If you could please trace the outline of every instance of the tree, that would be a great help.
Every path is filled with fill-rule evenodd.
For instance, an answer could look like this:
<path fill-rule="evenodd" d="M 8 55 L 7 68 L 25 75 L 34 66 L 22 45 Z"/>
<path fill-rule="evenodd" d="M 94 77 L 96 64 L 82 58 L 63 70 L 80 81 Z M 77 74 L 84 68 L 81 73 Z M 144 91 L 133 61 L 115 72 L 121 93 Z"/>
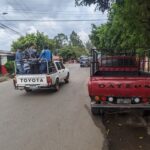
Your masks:
<path fill-rule="evenodd" d="M 84 48 L 84 47 L 83 43 L 78 34 L 74 31 L 72 31 L 72 33 L 70 35 L 70 45 L 73 46 L 77 46 L 83 48 Z"/>
<path fill-rule="evenodd" d="M 109 9 L 110 8 L 112 3 L 116 2 L 117 4 L 121 4 L 125 1 L 123 0 L 75 0 L 75 2 L 77 6 L 81 6 L 86 5 L 84 6 L 89 6 L 93 4 L 97 5 L 96 6 L 96 9 L 98 9 L 104 12 L 104 11 Z"/>
<path fill-rule="evenodd" d="M 88 52 L 90 52 L 90 51 L 93 47 L 93 45 L 89 39 L 85 44 L 85 46 Z"/>
<path fill-rule="evenodd" d="M 64 61 L 67 61 L 71 59 L 77 59 L 79 56 L 87 54 L 87 53 L 84 48 L 76 47 L 77 46 L 73 46 L 69 45 L 71 46 L 66 46 L 59 50 L 59 55 L 63 57 Z"/>
<path fill-rule="evenodd" d="M 64 33 L 59 33 L 58 35 L 54 37 L 54 39 L 56 43 L 56 47 L 58 48 L 62 48 L 63 46 L 68 44 L 68 39 L 67 35 L 63 34 Z"/>
<path fill-rule="evenodd" d="M 36 34 L 27 34 L 24 36 L 20 37 L 17 41 L 13 41 L 12 46 L 11 44 L 11 49 L 12 51 L 16 51 L 18 48 L 25 49 L 29 47 L 34 44 L 35 45 L 37 50 L 40 51 L 43 49 L 44 45 L 48 45 L 50 49 L 53 49 L 51 50 L 55 49 L 56 45 L 55 41 L 52 39 L 48 39 L 50 38 L 46 35 L 44 35 L 44 33 L 37 32 Z"/>
<path fill-rule="evenodd" d="M 148 49 L 150 46 L 149 42 L 150 40 L 150 29 L 149 25 L 150 9 L 150 5 L 148 1 L 144 0 L 144 3 L 140 3 L 135 0 L 124 0 L 124 3 L 120 5 L 121 4 L 113 4 L 110 9 L 109 12 L 108 22 L 98 27 L 97 28 L 94 24 L 92 27 L 92 32 L 90 36 L 92 43 L 98 48 L 102 49 L 106 51 L 119 51 L 123 50 Z M 144 22 L 142 21 L 145 20 Z"/>

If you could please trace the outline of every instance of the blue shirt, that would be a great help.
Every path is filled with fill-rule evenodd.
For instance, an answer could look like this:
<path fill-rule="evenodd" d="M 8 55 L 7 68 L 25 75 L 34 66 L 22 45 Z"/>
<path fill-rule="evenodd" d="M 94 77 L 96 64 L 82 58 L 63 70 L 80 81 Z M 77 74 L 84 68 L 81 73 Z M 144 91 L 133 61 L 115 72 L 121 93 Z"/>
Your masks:
<path fill-rule="evenodd" d="M 23 58 L 23 53 L 21 51 L 17 51 L 16 53 L 16 57 L 15 58 L 16 62 L 21 62 Z"/>
<path fill-rule="evenodd" d="M 42 50 L 42 51 L 39 58 L 42 59 L 46 60 L 45 59 L 48 61 L 51 61 L 52 59 L 52 53 L 49 49 L 46 49 Z"/>

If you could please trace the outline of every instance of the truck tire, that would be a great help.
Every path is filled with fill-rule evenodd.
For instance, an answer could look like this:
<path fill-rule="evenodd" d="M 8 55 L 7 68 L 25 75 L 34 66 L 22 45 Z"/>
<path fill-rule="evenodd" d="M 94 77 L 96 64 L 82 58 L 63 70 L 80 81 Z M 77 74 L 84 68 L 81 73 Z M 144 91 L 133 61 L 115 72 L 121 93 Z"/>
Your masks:
<path fill-rule="evenodd" d="M 54 87 L 54 89 L 56 92 L 59 91 L 60 87 L 59 80 L 57 77 Z"/>
<path fill-rule="evenodd" d="M 32 90 L 28 88 L 25 88 L 25 90 L 27 93 L 32 92 Z"/>
<path fill-rule="evenodd" d="M 148 117 L 150 116 L 150 110 L 145 110 L 144 109 L 143 116 Z"/>
<path fill-rule="evenodd" d="M 102 110 L 99 108 L 91 107 L 91 111 L 94 116 L 98 116 L 98 115 L 102 116 L 104 114 L 103 110 Z"/>
<path fill-rule="evenodd" d="M 66 79 L 64 79 L 65 83 L 69 83 L 69 76 L 70 76 L 68 72 Z"/>

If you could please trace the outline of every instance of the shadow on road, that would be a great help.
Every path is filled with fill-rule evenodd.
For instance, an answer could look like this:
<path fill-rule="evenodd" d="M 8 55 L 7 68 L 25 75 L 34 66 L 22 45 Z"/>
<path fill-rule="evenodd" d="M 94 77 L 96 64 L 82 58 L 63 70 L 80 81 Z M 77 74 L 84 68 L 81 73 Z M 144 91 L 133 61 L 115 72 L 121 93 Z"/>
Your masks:
<path fill-rule="evenodd" d="M 93 116 L 91 113 L 89 106 L 85 105 L 85 108 L 91 117 L 96 126 L 101 129 L 101 130 L 106 138 L 103 150 L 107 148 L 107 149 L 112 150 L 139 150 L 137 149 L 149 150 L 150 148 L 150 117 L 146 118 L 143 117 L 141 113 L 137 111 L 125 112 L 120 113 L 116 112 L 107 112 L 103 115 L 105 116 Z"/>
<path fill-rule="evenodd" d="M 93 121 L 97 128 L 98 127 L 100 129 L 103 134 L 105 139 L 104 144 L 102 150 L 108 150 L 108 143 L 106 135 L 106 131 L 105 127 L 102 122 L 103 118 L 103 116 L 96 116 L 92 115 L 91 111 L 89 106 L 85 104 L 84 106 L 88 113 L 91 117 Z"/>
<path fill-rule="evenodd" d="M 39 96 L 37 95 L 42 96 L 53 95 L 58 93 L 62 91 L 61 90 L 63 90 L 65 87 L 66 86 L 68 85 L 64 83 L 61 83 L 60 86 L 60 90 L 59 91 L 55 91 L 54 89 L 42 89 L 34 90 L 30 92 L 26 92 L 22 95 L 25 96 Z"/>

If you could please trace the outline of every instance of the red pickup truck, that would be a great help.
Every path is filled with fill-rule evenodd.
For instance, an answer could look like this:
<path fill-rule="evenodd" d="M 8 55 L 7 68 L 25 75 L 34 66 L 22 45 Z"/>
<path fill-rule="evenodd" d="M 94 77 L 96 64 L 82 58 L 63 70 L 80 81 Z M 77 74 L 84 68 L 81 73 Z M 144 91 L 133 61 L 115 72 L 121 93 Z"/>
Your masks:
<path fill-rule="evenodd" d="M 142 58 L 137 57 L 137 55 L 112 55 L 114 56 L 106 55 L 102 55 L 95 50 L 92 50 L 91 75 L 88 83 L 88 87 L 89 95 L 91 99 L 91 112 L 95 115 L 103 113 L 106 109 L 112 110 L 113 109 L 138 109 L 144 112 L 149 112 L 150 110 L 150 76 L 149 72 L 150 64 L 147 56 L 147 58 L 144 57 Z"/>

